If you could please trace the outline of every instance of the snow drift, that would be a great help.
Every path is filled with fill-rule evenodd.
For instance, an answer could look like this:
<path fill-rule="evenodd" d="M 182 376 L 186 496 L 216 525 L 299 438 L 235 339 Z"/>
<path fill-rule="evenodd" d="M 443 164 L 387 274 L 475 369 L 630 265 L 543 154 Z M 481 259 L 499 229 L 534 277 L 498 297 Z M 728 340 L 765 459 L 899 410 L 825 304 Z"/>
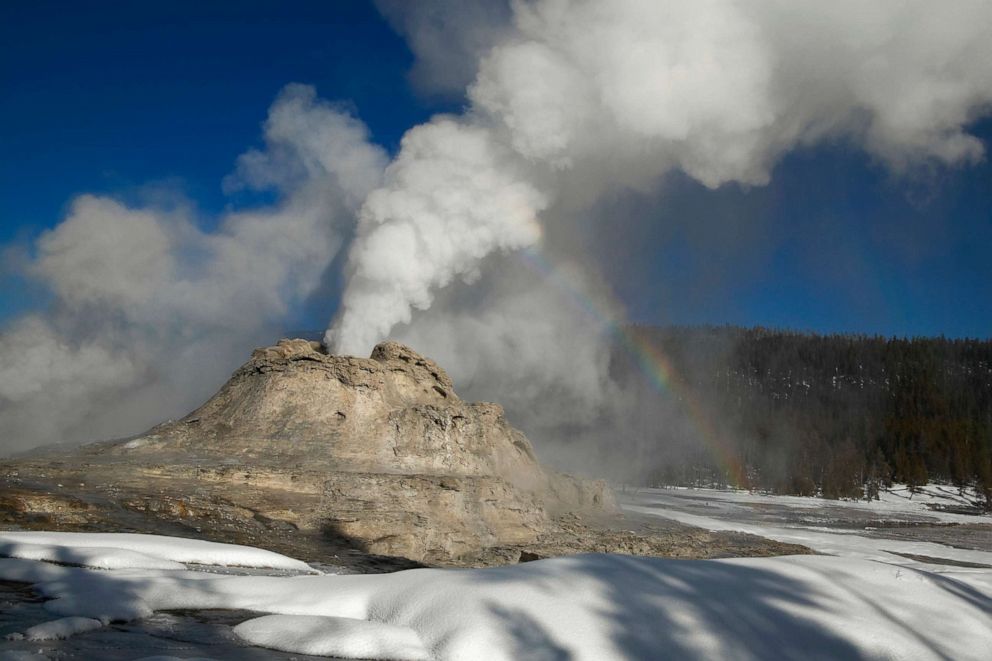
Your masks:
<path fill-rule="evenodd" d="M 239 624 L 234 630 L 248 640 L 289 651 L 387 659 L 488 659 L 637 659 L 682 658 L 790 659 L 831 658 L 983 659 L 992 644 L 992 594 L 941 576 L 875 562 L 820 556 L 789 556 L 777 558 L 689 561 L 591 554 L 481 570 L 418 569 L 384 575 L 260 576 L 218 576 L 186 570 L 136 570 L 96 571 L 14 559 L 0 560 L 0 579 L 28 582 L 51 599 L 44 607 L 55 615 L 103 620 L 138 618 L 160 609 L 236 608 L 271 614 Z M 161 539 L 164 557 L 178 557 L 185 540 L 147 537 L 148 546 Z M 271 615 L 307 616 L 289 620 Z"/>

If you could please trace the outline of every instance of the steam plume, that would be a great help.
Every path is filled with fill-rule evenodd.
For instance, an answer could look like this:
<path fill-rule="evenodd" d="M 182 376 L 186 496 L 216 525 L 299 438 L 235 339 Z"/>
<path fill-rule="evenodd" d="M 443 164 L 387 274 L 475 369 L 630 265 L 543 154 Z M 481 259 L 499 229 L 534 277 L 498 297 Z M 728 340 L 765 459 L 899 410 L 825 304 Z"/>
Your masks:
<path fill-rule="evenodd" d="M 133 208 L 111 198 L 83 194 L 74 201 L 65 220 L 41 237 L 26 269 L 55 295 L 51 312 L 19 318 L 0 335 L 0 423 L 6 452 L 45 442 L 103 438 L 138 432 L 170 415 L 182 414 L 208 394 L 253 346 L 269 342 L 291 308 L 315 289 L 352 223 L 356 207 L 379 182 L 386 155 L 367 141 L 367 130 L 359 121 L 317 100 L 312 88 L 290 84 L 273 104 L 265 126 L 266 150 L 245 153 L 228 187 L 275 187 L 283 199 L 274 207 L 224 215 L 214 233 L 201 230 L 188 208 Z"/>
<path fill-rule="evenodd" d="M 576 437 L 582 424 L 622 419 L 629 406 L 607 376 L 608 322 L 577 313 L 573 298 L 588 299 L 620 320 L 624 315 L 577 248 L 585 223 L 610 223 L 616 232 L 642 220 L 609 213 L 590 219 L 598 200 L 630 189 L 652 192 L 669 172 L 680 171 L 711 189 L 727 184 L 764 185 L 781 156 L 794 149 L 826 141 L 847 143 L 864 150 L 899 175 L 920 165 L 965 166 L 984 158 L 984 146 L 967 128 L 992 105 L 992 4 L 963 1 L 952 12 L 932 3 L 789 2 L 770 0 L 747 3 L 717 0 L 691 3 L 647 0 L 513 2 L 507 24 L 476 25 L 474 10 L 452 13 L 442 22 L 431 20 L 433 9 L 381 3 L 417 53 L 416 79 L 428 79 L 432 66 L 448 82 L 460 76 L 449 64 L 477 52 L 476 74 L 467 88 L 468 108 L 460 118 L 438 118 L 409 132 L 382 188 L 372 193 L 360 212 L 357 237 L 349 253 L 348 280 L 339 314 L 325 336 L 328 344 L 343 352 L 362 353 L 390 333 L 445 361 L 467 394 L 505 402 L 514 420 L 540 439 Z M 506 252 L 535 246 L 568 274 L 568 293 L 520 273 L 521 267 Z M 608 442 L 626 435 L 619 421 Z M 470 47 L 457 35 L 474 35 Z"/>
<path fill-rule="evenodd" d="M 536 217 L 553 204 L 582 209 L 608 190 L 649 187 L 674 168 L 713 188 L 729 182 L 766 184 L 775 161 L 792 148 L 827 139 L 852 140 L 897 170 L 927 160 L 955 166 L 983 158 L 984 147 L 965 127 L 992 103 L 992 7 L 983 2 L 964 2 L 950 13 L 930 3 L 891 3 L 866 7 L 861 3 L 699 2 L 545 0 L 513 3 L 513 25 L 481 59 L 468 95 L 472 105 L 461 119 L 440 118 L 409 132 L 382 188 L 372 193 L 362 210 L 341 312 L 326 339 L 339 350 L 362 353 L 397 324 L 410 321 L 412 310 L 429 308 L 436 292 L 457 277 L 472 277 L 486 255 L 538 243 Z M 406 25 L 418 31 L 424 22 L 407 19 Z M 416 31 L 410 38 L 415 47 L 423 41 Z"/>
<path fill-rule="evenodd" d="M 361 211 L 360 233 L 351 251 L 352 268 L 340 326 L 327 339 L 341 353 L 363 354 L 397 323 L 409 321 L 411 308 L 428 309 L 436 289 L 448 285 L 455 277 L 477 278 L 479 261 L 494 250 L 518 248 L 533 244 L 540 235 L 536 214 L 547 205 L 547 199 L 524 177 L 487 130 L 447 118 L 440 118 L 407 132 L 399 155 L 386 171 L 384 186 L 370 194 Z"/>

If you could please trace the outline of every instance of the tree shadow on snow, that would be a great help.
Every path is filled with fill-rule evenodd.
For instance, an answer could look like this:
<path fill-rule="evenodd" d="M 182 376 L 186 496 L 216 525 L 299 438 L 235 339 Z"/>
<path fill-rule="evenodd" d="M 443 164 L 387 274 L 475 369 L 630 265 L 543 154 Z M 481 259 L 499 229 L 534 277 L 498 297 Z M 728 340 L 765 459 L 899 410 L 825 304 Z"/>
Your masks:
<path fill-rule="evenodd" d="M 543 627 L 524 611 L 520 609 L 512 609 L 490 602 L 489 607 L 490 611 L 501 621 L 512 640 L 512 658 L 530 661 L 569 661 L 572 657 L 568 650 L 559 645 Z"/>
<path fill-rule="evenodd" d="M 853 643 L 809 617 L 812 609 L 845 618 L 844 603 L 810 583 L 754 567 L 708 562 L 591 554 L 559 560 L 554 563 L 536 563 L 481 572 L 478 579 L 509 584 L 520 581 L 536 589 L 560 590 L 563 577 L 562 560 L 569 562 L 566 576 L 574 571 L 593 580 L 591 584 L 583 579 L 577 580 L 575 600 L 593 599 L 617 649 L 627 659 L 735 658 L 752 659 L 856 659 L 867 658 Z M 571 658 L 566 648 L 532 616 L 522 610 L 512 612 L 493 606 L 493 613 L 505 621 L 520 645 L 517 658 L 561 661 Z M 937 577 L 937 584 L 988 613 L 990 599 L 953 580 Z M 876 600 L 866 603 L 909 634 L 911 628 Z M 948 657 L 934 642 L 913 631 L 920 647 L 939 659 Z M 851 627 L 860 626 L 852 617 Z M 871 598 L 859 592 L 861 600 Z"/>

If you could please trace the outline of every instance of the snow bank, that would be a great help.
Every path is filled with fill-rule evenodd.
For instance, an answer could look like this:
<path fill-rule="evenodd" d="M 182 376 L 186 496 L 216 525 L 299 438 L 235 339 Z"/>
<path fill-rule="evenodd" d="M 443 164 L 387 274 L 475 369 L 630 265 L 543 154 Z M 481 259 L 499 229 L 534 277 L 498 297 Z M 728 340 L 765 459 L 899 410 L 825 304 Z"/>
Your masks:
<path fill-rule="evenodd" d="M 244 640 L 258 646 L 294 653 L 329 656 L 352 659 L 394 659 L 426 661 L 430 658 L 416 631 L 408 627 L 348 618 L 292 615 L 269 615 L 247 621 L 234 627 L 233 631 Z"/>
<path fill-rule="evenodd" d="M 44 607 L 55 614 L 103 619 L 125 619 L 167 608 L 231 608 L 293 617 L 255 619 L 238 626 L 238 634 L 256 643 L 296 652 L 359 653 L 370 658 L 423 659 L 425 649 L 431 658 L 444 660 L 674 658 L 797 659 L 820 658 L 985 659 L 992 644 L 992 590 L 973 587 L 944 576 L 865 560 L 816 556 L 690 561 L 593 554 L 480 570 L 419 569 L 385 575 L 257 576 L 222 576 L 185 570 L 95 570 L 13 559 L 0 560 L 0 579 L 32 582 L 40 592 L 52 598 Z"/>
<path fill-rule="evenodd" d="M 44 640 L 64 639 L 75 634 L 100 628 L 104 625 L 98 620 L 82 617 L 66 617 L 30 627 L 23 634 L 24 639 L 37 641 Z"/>
<path fill-rule="evenodd" d="M 0 541 L 0 556 L 30 560 L 37 560 L 102 569 L 140 568 L 145 569 L 186 569 L 184 564 L 167 559 L 123 549 L 79 547 L 27 543 L 8 541 Z"/>
<path fill-rule="evenodd" d="M 190 563 L 214 565 L 266 568 L 314 572 L 306 563 L 274 552 L 240 545 L 224 544 L 192 539 L 125 533 L 96 533 L 40 532 L 30 531 L 26 532 L 0 532 L 0 544 L 20 543 L 50 547 L 52 555 L 71 554 L 73 549 L 110 549 L 125 552 L 117 555 L 116 560 L 104 560 L 112 565 L 105 568 L 144 567 L 142 561 L 133 555 L 129 558 L 126 552 L 132 552 L 148 557 L 178 563 Z M 35 558 L 61 561 L 56 558 Z M 71 564 L 89 564 L 85 562 L 75 562 Z"/>

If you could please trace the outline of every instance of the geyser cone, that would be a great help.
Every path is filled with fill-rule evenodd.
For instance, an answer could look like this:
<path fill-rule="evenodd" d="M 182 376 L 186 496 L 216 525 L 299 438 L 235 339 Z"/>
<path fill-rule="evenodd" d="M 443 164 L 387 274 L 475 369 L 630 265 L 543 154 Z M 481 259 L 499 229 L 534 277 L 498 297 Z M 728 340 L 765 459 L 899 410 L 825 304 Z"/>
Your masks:
<path fill-rule="evenodd" d="M 302 340 L 282 340 L 278 345 L 257 350 L 212 399 L 183 419 L 158 426 L 142 436 L 111 448 L 116 453 L 143 456 L 176 452 L 203 460 L 236 460 L 273 468 L 306 465 L 308 469 L 404 474 L 500 477 L 517 485 L 535 490 L 547 480 L 525 435 L 508 425 L 498 404 L 461 402 L 447 373 L 433 361 L 396 342 L 379 343 L 369 358 L 328 355 L 319 343 Z"/>
<path fill-rule="evenodd" d="M 316 342 L 284 339 L 275 346 L 258 350 L 209 401 L 181 420 L 165 423 L 134 439 L 89 445 L 74 452 L 69 464 L 90 483 L 109 485 L 114 499 L 129 508 L 199 522 L 198 530 L 235 520 L 235 527 L 290 530 L 374 553 L 434 562 L 460 562 L 485 556 L 486 549 L 529 543 L 548 530 L 551 515 L 575 511 L 612 511 L 616 505 L 602 482 L 586 482 L 542 469 L 526 436 L 508 424 L 498 404 L 462 402 L 442 367 L 395 341 L 378 344 L 369 359 L 330 355 Z"/>

